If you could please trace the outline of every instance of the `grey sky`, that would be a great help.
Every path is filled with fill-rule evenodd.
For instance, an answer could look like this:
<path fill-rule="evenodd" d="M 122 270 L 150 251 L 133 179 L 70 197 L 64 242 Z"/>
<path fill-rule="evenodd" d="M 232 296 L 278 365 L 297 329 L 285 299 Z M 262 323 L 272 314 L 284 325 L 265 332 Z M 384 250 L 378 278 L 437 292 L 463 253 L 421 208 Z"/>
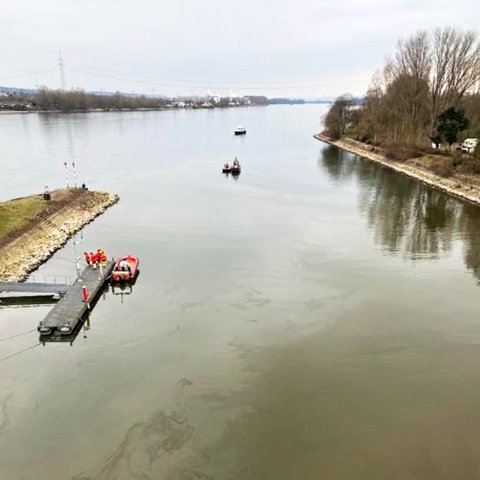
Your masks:
<path fill-rule="evenodd" d="M 447 26 L 478 30 L 480 15 L 478 0 L 447 1 L 443 0 L 236 0 L 136 0 L 4 0 L 0 7 L 0 85 L 23 87 L 43 85 L 53 89 L 61 86 L 57 52 L 62 51 L 67 88 L 175 95 L 213 93 L 261 94 L 271 96 L 336 96 L 347 92 L 357 95 L 365 93 L 373 73 L 384 65 L 385 57 L 394 52 L 397 41 L 423 29 Z"/>

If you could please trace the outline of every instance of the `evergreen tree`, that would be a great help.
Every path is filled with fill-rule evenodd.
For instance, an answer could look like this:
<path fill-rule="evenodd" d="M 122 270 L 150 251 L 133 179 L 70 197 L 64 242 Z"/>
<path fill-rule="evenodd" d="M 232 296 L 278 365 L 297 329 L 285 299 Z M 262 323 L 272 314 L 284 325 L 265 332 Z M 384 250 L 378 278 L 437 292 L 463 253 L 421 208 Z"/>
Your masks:
<path fill-rule="evenodd" d="M 458 138 L 458 133 L 468 128 L 470 124 L 469 119 L 465 117 L 465 113 L 462 107 L 450 107 L 439 115 L 437 118 L 438 123 L 437 130 L 438 135 L 446 140 L 450 149 L 452 144 L 456 142 Z"/>

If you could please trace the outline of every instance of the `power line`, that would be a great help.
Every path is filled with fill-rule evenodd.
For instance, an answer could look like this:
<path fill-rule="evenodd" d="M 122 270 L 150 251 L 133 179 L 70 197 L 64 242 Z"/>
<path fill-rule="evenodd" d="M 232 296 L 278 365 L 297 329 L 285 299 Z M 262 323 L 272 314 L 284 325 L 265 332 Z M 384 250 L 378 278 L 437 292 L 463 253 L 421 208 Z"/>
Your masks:
<path fill-rule="evenodd" d="M 52 72 L 56 69 L 49 67 L 51 68 L 47 68 L 38 70 L 34 70 L 27 72 L 22 73 L 2 74 L 1 73 L 0 78 L 4 79 L 5 77 L 6 79 L 13 78 L 17 78 L 35 75 L 37 74 L 44 73 Z"/>
<path fill-rule="evenodd" d="M 3 342 L 7 340 L 19 337 L 32 332 L 35 331 L 36 331 L 36 329 L 32 329 L 27 331 L 8 337 L 0 338 L 0 342 Z"/>
<path fill-rule="evenodd" d="M 57 66 L 60 75 L 61 87 L 65 90 L 66 86 L 65 71 L 72 72 L 78 74 L 115 80 L 123 82 L 134 83 L 160 87 L 168 87 L 190 89 L 223 89 L 228 90 L 232 89 L 267 90 L 296 89 L 328 86 L 338 84 L 348 84 L 368 81 L 372 78 L 366 75 L 350 74 L 334 76 L 330 75 L 326 77 L 307 80 L 264 80 L 260 81 L 250 80 L 239 82 L 232 80 L 197 80 L 193 81 L 189 80 L 154 77 L 149 77 L 127 74 L 115 73 L 104 71 L 100 71 L 86 67 L 66 67 L 60 50 Z M 52 72 L 56 69 L 52 67 L 44 68 L 32 69 L 20 72 L 0 75 L 0 79 L 16 78 Z"/>
<path fill-rule="evenodd" d="M 296 81 L 285 81 L 281 82 L 275 81 L 253 82 L 242 82 L 241 85 L 231 81 L 198 81 L 191 83 L 180 80 L 163 79 L 155 77 L 143 77 L 129 76 L 121 74 L 102 73 L 88 69 L 72 68 L 66 69 L 73 72 L 92 76 L 117 80 L 125 82 L 181 88 L 221 88 L 228 89 L 232 87 L 255 90 L 262 89 L 273 89 L 300 88 L 331 85 L 341 83 L 353 83 L 370 79 L 371 77 L 355 75 L 347 75 L 334 78 L 320 80 Z"/>
<path fill-rule="evenodd" d="M 2 362 L 20 354 L 32 349 L 43 344 L 40 342 L 31 346 L 16 352 L 12 354 L 2 358 L 0 358 L 0 362 Z"/>

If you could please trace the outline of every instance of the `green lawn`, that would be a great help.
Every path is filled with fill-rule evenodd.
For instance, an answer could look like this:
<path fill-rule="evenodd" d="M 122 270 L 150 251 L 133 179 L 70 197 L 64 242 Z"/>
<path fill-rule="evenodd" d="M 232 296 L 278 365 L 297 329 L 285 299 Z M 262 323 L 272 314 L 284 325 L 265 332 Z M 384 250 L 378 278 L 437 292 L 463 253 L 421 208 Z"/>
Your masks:
<path fill-rule="evenodd" d="M 72 192 L 61 190 L 56 190 L 52 195 L 52 199 L 48 202 L 44 199 L 42 194 L 19 198 L 0 203 L 0 246 L 3 242 L 13 232 L 21 230 L 31 224 L 37 215 L 43 212 L 61 202 L 69 196 Z"/>
<path fill-rule="evenodd" d="M 30 197 L 22 198 L 0 203 L 0 241 L 12 232 L 22 228 L 32 221 L 36 216 L 38 214 L 46 209 L 47 203 L 42 196 L 36 196 L 34 197 Z"/>

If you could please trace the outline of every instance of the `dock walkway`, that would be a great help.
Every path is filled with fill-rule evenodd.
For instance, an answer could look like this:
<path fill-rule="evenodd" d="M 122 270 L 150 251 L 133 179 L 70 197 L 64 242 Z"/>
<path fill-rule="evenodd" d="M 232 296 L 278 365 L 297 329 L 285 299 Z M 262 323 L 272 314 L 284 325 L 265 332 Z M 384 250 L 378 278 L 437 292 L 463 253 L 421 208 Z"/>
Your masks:
<path fill-rule="evenodd" d="M 30 282 L 29 282 L 0 282 L 0 293 L 7 292 L 17 292 L 37 294 L 63 294 L 67 292 L 70 286 L 69 284 L 59 283 Z"/>
<path fill-rule="evenodd" d="M 114 266 L 114 260 L 110 260 L 105 267 L 95 269 L 91 266 L 85 268 L 63 297 L 50 311 L 44 319 L 39 324 L 37 329 L 41 335 L 50 335 L 58 331 L 60 334 L 65 335 L 71 334 L 80 320 L 81 322 L 87 312 L 98 297 Z M 88 296 L 86 301 L 83 300 L 82 287 L 86 288 Z"/>

